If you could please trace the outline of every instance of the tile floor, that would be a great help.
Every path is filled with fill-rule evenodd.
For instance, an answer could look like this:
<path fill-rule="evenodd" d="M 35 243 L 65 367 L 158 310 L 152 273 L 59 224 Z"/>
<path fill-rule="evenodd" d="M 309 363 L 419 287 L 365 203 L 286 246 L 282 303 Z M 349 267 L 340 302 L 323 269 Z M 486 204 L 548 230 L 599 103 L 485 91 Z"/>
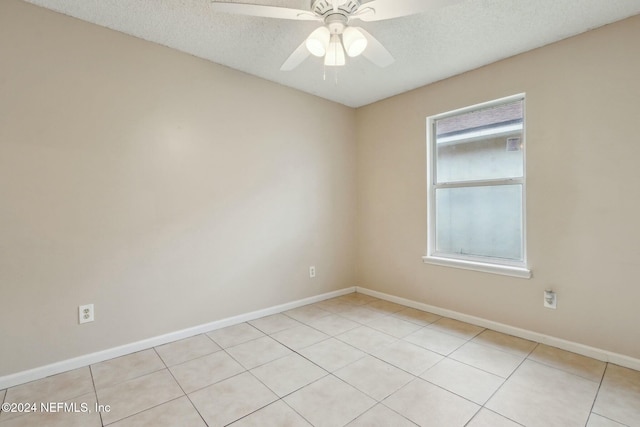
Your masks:
<path fill-rule="evenodd" d="M 357 293 L 336 298 L 168 344 L 0 391 L 0 401 L 11 403 L 47 403 L 49 411 L 32 413 L 0 412 L 0 427 L 33 426 L 187 427 L 240 426 L 438 426 L 501 427 L 518 426 L 601 427 L 640 426 L 640 372 L 610 364 Z"/>

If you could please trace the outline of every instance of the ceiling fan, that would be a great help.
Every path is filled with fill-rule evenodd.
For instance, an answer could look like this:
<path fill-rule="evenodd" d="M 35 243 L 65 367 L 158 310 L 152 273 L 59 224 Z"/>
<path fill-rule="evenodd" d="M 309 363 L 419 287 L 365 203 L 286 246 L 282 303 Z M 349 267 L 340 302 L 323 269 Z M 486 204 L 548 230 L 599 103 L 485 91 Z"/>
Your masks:
<path fill-rule="evenodd" d="M 456 3 L 462 0 L 311 0 L 310 10 L 306 10 L 235 2 L 212 1 L 213 10 L 219 12 L 273 18 L 295 20 L 310 20 L 324 23 L 307 37 L 280 67 L 283 72 L 293 70 L 311 54 L 323 58 L 325 66 L 343 66 L 346 62 L 345 53 L 349 58 L 361 55 L 379 67 L 386 67 L 395 61 L 393 57 L 381 43 L 363 28 L 350 25 L 352 21 L 359 20 L 367 22 L 391 19 L 425 12 L 440 7 Z"/>

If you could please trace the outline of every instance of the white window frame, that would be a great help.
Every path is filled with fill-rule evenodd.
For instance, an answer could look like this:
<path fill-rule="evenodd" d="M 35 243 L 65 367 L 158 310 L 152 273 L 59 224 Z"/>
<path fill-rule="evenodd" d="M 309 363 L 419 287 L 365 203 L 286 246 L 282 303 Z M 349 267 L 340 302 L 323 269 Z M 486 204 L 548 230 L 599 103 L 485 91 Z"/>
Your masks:
<path fill-rule="evenodd" d="M 427 239 L 427 255 L 423 257 L 425 263 L 523 278 L 530 278 L 532 274 L 527 262 L 526 241 L 526 135 L 525 129 L 526 123 L 525 93 L 519 94 L 427 117 L 427 197 L 428 203 L 427 222 L 428 226 Z M 505 104 L 519 100 L 523 101 L 523 112 L 522 137 L 524 142 L 522 150 L 523 162 L 523 178 L 490 179 L 471 181 L 463 181 L 459 183 L 446 183 L 436 184 L 437 158 L 435 154 L 436 146 L 434 122 L 441 119 Z M 522 229 L 522 250 L 523 258 L 522 262 L 486 257 L 477 257 L 463 254 L 437 253 L 435 249 L 436 241 L 436 229 L 435 218 L 436 214 L 435 197 L 437 188 L 467 188 L 472 186 L 501 185 L 508 185 L 510 184 L 522 184 L 522 190 Z"/>

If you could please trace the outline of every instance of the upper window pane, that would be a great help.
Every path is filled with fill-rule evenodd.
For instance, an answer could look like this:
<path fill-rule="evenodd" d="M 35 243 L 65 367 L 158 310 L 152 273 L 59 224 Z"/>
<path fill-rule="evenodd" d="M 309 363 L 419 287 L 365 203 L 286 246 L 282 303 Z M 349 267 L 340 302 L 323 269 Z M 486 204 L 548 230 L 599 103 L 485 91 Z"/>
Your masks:
<path fill-rule="evenodd" d="M 435 179 L 436 183 L 514 178 L 523 178 L 523 101 L 519 100 L 514 102 L 439 119 L 435 121 L 436 161 L 437 165 Z"/>

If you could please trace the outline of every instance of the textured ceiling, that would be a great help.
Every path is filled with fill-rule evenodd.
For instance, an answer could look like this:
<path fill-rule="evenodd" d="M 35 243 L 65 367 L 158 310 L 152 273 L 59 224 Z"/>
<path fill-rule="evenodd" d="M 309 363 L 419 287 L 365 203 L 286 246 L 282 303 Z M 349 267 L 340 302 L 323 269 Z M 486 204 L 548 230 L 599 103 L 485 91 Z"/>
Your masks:
<path fill-rule="evenodd" d="M 352 107 L 362 106 L 589 30 L 640 13 L 640 0 L 466 0 L 422 14 L 384 21 L 358 23 L 383 43 L 397 61 L 382 70 L 361 57 L 349 59 L 345 67 L 325 69 L 320 58 L 311 56 L 294 71 L 280 72 L 280 66 L 318 24 L 310 21 L 292 21 L 213 13 L 209 0 L 26 0 L 31 3 L 178 50 Z M 251 3 L 309 9 L 310 0 L 243 0 Z"/>

